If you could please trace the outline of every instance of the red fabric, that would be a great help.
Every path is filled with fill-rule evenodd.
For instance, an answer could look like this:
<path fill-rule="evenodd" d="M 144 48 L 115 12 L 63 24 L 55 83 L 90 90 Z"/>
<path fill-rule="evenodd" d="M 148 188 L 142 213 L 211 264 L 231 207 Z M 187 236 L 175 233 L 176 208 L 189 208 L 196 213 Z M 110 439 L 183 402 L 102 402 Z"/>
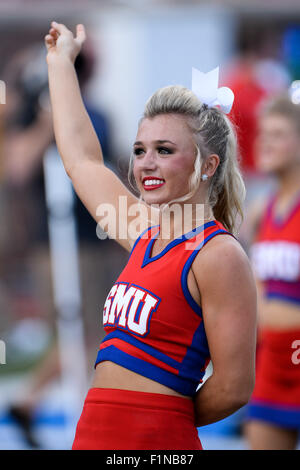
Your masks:
<path fill-rule="evenodd" d="M 292 357 L 295 352 L 292 346 L 295 341 L 300 339 L 300 328 L 296 330 L 261 330 L 259 337 L 259 345 L 257 359 L 256 381 L 252 399 L 257 400 L 276 403 L 284 405 L 300 406 L 300 365 L 293 361 Z"/>
<path fill-rule="evenodd" d="M 152 393 L 112 389 L 92 388 L 88 392 L 80 419 L 77 425 L 76 433 L 72 449 L 77 450 L 202 450 L 202 448 L 194 422 L 194 406 L 192 400 L 175 396 Z"/>
<path fill-rule="evenodd" d="M 228 75 L 224 84 L 233 90 L 235 97 L 233 106 L 229 116 L 237 127 L 238 142 L 241 155 L 241 160 L 242 170 L 256 172 L 255 155 L 255 140 L 257 136 L 257 110 L 261 102 L 267 95 L 266 91 L 261 88 L 253 75 L 253 65 L 246 62 L 241 61 L 241 63 L 236 64 L 231 71 L 228 71 Z"/>
<path fill-rule="evenodd" d="M 161 253 L 152 257 L 151 251 L 161 228 L 157 226 L 151 227 L 140 236 L 133 248 L 127 264 L 119 276 L 106 299 L 103 311 L 103 321 L 104 329 L 107 334 L 100 345 L 96 363 L 107 360 L 161 383 L 183 395 L 193 395 L 205 372 L 204 367 L 210 357 L 202 316 L 202 311 L 188 292 L 187 282 L 188 270 L 194 258 L 203 245 L 219 233 L 228 233 L 220 222 L 214 220 L 198 227 L 196 230 L 169 242 Z"/>

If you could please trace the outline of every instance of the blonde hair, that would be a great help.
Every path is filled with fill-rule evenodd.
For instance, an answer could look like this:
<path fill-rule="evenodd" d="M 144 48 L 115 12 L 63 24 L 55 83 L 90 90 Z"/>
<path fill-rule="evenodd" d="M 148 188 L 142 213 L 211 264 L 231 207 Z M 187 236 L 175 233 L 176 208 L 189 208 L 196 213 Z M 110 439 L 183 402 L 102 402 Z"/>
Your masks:
<path fill-rule="evenodd" d="M 292 101 L 288 92 L 283 92 L 263 101 L 259 109 L 259 118 L 263 118 L 265 116 L 276 114 L 280 115 L 294 122 L 297 131 L 300 135 L 300 105 L 295 103 Z"/>
<path fill-rule="evenodd" d="M 245 196 L 245 188 L 239 168 L 237 153 L 237 141 L 235 132 L 231 123 L 224 113 L 215 107 L 210 108 L 201 102 L 192 91 L 182 86 L 176 85 L 162 88 L 156 91 L 147 102 L 142 119 L 149 118 L 164 114 L 177 114 L 186 117 L 186 122 L 194 136 L 197 149 L 194 165 L 194 171 L 190 177 L 189 186 L 190 192 L 176 201 L 188 200 L 197 190 L 201 181 L 201 167 L 207 156 L 213 153 L 219 156 L 220 162 L 210 182 L 208 196 L 208 202 L 213 210 L 214 216 L 220 222 L 231 232 L 237 232 L 238 219 L 243 220 L 243 203 Z M 129 170 L 129 182 L 132 175 L 133 161 L 133 154 L 130 159 Z"/>

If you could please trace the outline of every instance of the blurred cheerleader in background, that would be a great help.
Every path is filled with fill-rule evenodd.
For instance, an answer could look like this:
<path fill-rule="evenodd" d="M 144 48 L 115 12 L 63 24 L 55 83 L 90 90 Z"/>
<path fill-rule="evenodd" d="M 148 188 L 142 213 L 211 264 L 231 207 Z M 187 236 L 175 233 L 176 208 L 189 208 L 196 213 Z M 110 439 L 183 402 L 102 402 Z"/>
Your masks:
<path fill-rule="evenodd" d="M 274 177 L 277 183 L 277 189 L 265 204 L 260 200 L 253 232 L 255 234 L 250 253 L 257 279 L 259 320 L 256 383 L 248 409 L 248 421 L 246 425 L 246 434 L 252 449 L 295 449 L 300 427 L 300 365 L 299 356 L 300 334 L 300 106 L 297 102 L 297 92 L 283 94 L 266 102 L 261 110 L 259 124 L 259 134 L 257 142 L 257 166 L 266 175 Z"/>

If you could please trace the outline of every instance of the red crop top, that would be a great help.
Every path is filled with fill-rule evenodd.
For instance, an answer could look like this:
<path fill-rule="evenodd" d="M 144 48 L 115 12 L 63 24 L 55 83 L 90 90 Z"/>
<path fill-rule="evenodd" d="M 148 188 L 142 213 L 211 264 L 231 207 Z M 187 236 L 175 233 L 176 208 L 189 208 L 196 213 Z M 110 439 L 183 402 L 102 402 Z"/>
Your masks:
<path fill-rule="evenodd" d="M 151 257 L 152 248 L 159 231 L 159 226 L 151 227 L 144 231 L 135 242 L 127 264 L 108 294 L 103 311 L 103 325 L 107 334 L 100 346 L 95 365 L 102 361 L 108 360 L 160 383 L 184 395 L 192 396 L 201 382 L 210 358 L 209 350 L 200 306 L 193 299 L 187 287 L 187 276 L 192 263 L 200 249 L 213 237 L 219 234 L 228 234 L 220 222 L 211 221 L 172 241 L 157 256 Z"/>

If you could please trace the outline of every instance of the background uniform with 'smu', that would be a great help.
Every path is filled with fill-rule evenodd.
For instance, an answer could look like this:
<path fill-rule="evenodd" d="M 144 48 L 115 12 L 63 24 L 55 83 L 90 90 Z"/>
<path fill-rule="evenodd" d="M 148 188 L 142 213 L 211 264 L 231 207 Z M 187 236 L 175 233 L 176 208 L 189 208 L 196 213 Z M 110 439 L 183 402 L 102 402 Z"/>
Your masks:
<path fill-rule="evenodd" d="M 285 428 L 300 429 L 300 365 L 298 361 L 292 359 L 296 357 L 294 346 L 298 340 L 300 345 L 300 327 L 283 329 L 262 327 L 259 333 L 256 379 L 255 388 L 248 409 L 248 418 L 263 420 Z M 264 296 L 268 299 L 291 303 L 300 308 L 300 193 L 289 213 L 282 220 L 275 217 L 274 208 L 276 197 L 272 197 L 263 218 L 256 243 L 252 247 L 251 256 L 256 275 L 263 285 Z M 281 309 L 284 317 L 284 302 Z"/>

